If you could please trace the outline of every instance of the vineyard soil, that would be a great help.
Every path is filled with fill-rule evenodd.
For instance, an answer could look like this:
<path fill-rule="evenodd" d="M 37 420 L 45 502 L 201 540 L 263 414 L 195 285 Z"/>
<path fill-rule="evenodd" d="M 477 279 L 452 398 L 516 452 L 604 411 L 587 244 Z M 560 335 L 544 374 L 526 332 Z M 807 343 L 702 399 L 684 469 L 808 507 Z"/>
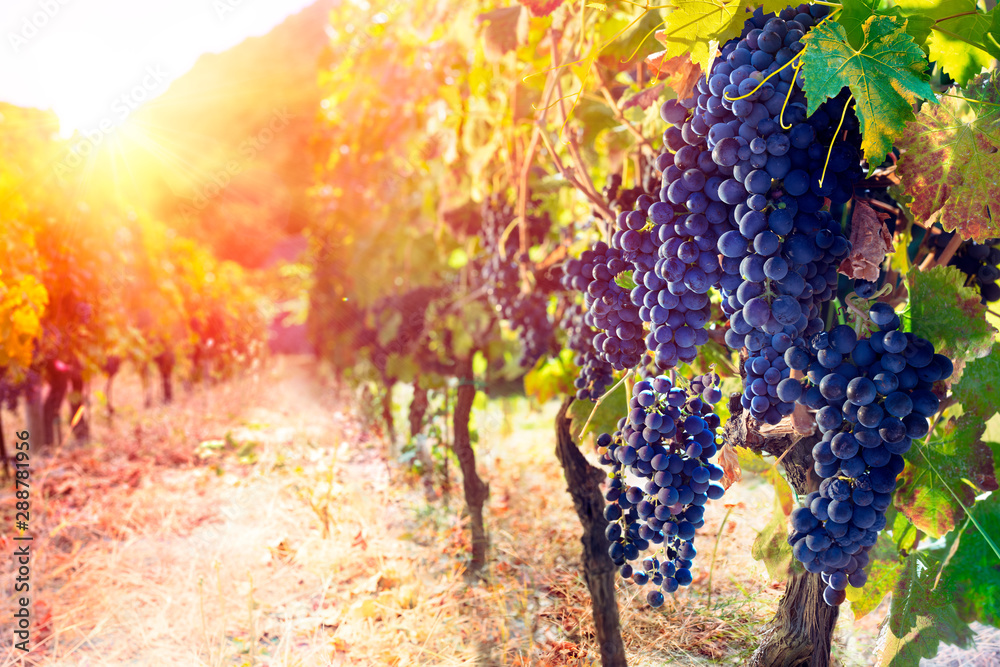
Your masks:
<path fill-rule="evenodd" d="M 283 357 L 249 379 L 181 396 L 174 405 L 140 413 L 136 378 L 123 377 L 118 421 L 94 420 L 96 446 L 64 445 L 59 457 L 40 462 L 34 472 L 44 493 L 36 565 L 40 617 L 34 631 L 39 643 L 28 664 L 351 665 L 593 665 L 597 657 L 586 589 L 579 574 L 579 525 L 552 450 L 551 430 L 557 404 L 533 413 L 517 400 L 494 401 L 472 415 L 480 433 L 479 457 L 482 474 L 492 483 L 486 519 L 492 542 L 484 579 L 470 586 L 461 574 L 469 533 L 459 514 L 460 496 L 428 505 L 418 481 L 382 459 L 383 441 L 365 435 L 358 421 L 342 407 L 348 398 L 315 376 L 307 359 Z M 751 474 L 726 497 L 735 507 L 724 527 L 715 564 L 711 607 L 704 596 L 711 558 L 702 560 L 691 593 L 651 615 L 633 589 L 618 584 L 626 648 L 632 665 L 739 664 L 753 647 L 759 625 L 771 616 L 782 591 L 748 554 L 757 530 L 765 526 L 774 503 L 771 486 Z M 852 629 L 842 623 L 835 652 L 847 665 L 864 664 L 880 612 Z M 709 554 L 727 508 L 711 507 L 698 541 Z"/>

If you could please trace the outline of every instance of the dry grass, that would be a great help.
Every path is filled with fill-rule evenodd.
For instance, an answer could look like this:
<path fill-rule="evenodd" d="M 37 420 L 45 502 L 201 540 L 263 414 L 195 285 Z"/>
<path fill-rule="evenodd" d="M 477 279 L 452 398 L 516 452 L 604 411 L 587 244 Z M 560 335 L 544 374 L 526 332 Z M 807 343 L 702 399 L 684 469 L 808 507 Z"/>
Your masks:
<path fill-rule="evenodd" d="M 305 360 L 279 359 L 246 381 L 194 392 L 168 407 L 144 411 L 126 401 L 114 426 L 98 418 L 93 446 L 70 446 L 33 460 L 33 650 L 26 656 L 5 647 L 2 664 L 61 665 L 574 665 L 597 665 L 589 600 L 578 570 L 579 526 L 552 450 L 554 406 L 533 413 L 517 402 L 496 401 L 476 412 L 482 473 L 492 482 L 487 521 L 493 546 L 484 579 L 468 584 L 461 571 L 469 541 L 457 496 L 428 503 L 410 477 L 383 462 L 379 438 L 348 415 L 333 388 L 316 380 Z M 695 585 L 657 612 L 648 609 L 634 586 L 620 589 L 625 642 L 633 665 L 743 664 L 761 622 L 769 617 L 781 593 L 749 554 L 749 546 L 770 515 L 773 499 L 768 485 L 750 477 L 726 495 L 733 509 L 723 527 L 727 507 L 710 506 L 700 536 Z M 706 593 L 712 550 L 721 529 L 709 603 Z M 4 522 L 12 520 L 12 499 L 5 494 L 0 509 Z M 119 397 L 139 396 L 134 382 L 116 388 Z M 10 591 L 12 570 L 4 564 L 0 584 Z M 0 635 L 11 637 L 11 624 L 3 618 Z"/>

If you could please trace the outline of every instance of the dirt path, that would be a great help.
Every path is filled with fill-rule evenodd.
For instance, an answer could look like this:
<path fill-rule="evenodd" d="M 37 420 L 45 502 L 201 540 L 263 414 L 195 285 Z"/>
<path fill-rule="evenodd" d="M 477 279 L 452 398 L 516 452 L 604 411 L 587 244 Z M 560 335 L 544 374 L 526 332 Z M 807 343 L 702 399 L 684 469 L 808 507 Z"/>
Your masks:
<path fill-rule="evenodd" d="M 77 526 L 68 546 L 59 542 L 60 531 L 43 546 L 38 568 L 63 561 L 43 575 L 39 650 L 28 664 L 121 665 L 328 664 L 344 643 L 331 636 L 341 621 L 337 585 L 367 578 L 381 570 L 371 557 L 352 553 L 358 540 L 391 540 L 386 528 L 396 521 L 392 503 L 353 503 L 349 517 L 338 512 L 338 499 L 350 494 L 369 495 L 374 501 L 386 492 L 387 474 L 368 447 L 353 447 L 359 436 L 344 414 L 324 407 L 324 389 L 316 383 L 305 360 L 279 359 L 257 390 L 230 397 L 200 396 L 152 418 L 199 419 L 206 407 L 200 400 L 215 400 L 217 409 L 236 412 L 234 422 L 213 437 L 175 444 L 196 453 L 189 465 L 141 466 L 141 476 L 127 488 L 128 505 L 101 509 L 105 525 L 86 536 Z M 68 478 L 62 471 L 87 453 L 77 449 L 63 465 L 54 462 L 47 481 Z M 323 539 L 320 516 L 310 508 L 310 500 L 318 511 L 330 510 L 329 539 Z M 113 452 L 102 467 L 105 472 L 115 463 Z M 94 494 L 87 502 L 100 506 L 103 499 Z M 52 503 L 68 509 L 57 492 Z M 74 519 L 69 511 L 59 526 Z M 113 526 L 126 525 L 117 535 Z"/>

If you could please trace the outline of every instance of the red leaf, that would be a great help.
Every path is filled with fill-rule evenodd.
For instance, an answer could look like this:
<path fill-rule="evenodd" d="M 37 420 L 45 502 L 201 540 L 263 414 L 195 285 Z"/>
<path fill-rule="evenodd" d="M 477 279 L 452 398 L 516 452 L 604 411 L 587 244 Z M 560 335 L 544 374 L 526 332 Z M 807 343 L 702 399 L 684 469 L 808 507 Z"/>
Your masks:
<path fill-rule="evenodd" d="M 645 61 L 652 71 L 654 76 L 664 79 L 666 84 L 674 91 L 678 99 L 683 99 L 691 96 L 695 85 L 702 74 L 701 69 L 698 65 L 692 63 L 687 56 L 681 56 L 665 59 L 666 50 L 649 55 Z M 657 36 L 662 32 L 658 31 Z"/>
<path fill-rule="evenodd" d="M 622 107 L 623 110 L 628 109 L 634 106 L 638 106 L 643 109 L 649 108 L 653 103 L 657 102 L 663 90 L 664 85 L 662 82 L 652 87 L 646 89 L 627 100 Z"/>

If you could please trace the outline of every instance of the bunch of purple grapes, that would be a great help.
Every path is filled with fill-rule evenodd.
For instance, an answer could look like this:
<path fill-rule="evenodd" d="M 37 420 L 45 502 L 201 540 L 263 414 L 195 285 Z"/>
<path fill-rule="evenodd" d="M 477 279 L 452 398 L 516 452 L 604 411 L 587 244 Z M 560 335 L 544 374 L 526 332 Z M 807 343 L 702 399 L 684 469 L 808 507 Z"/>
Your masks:
<path fill-rule="evenodd" d="M 842 325 L 813 336 L 807 345 L 790 347 L 783 356 L 789 367 L 807 372 L 806 382 L 788 378 L 777 386 L 783 400 L 797 400 L 816 410 L 816 422 L 824 437 L 812 450 L 815 473 L 823 479 L 818 491 L 807 495 L 804 506 L 793 511 L 791 519 L 793 553 L 809 572 L 822 572 L 826 587 L 823 597 L 830 606 L 844 602 L 846 586 L 862 587 L 867 580 L 868 553 L 886 524 L 885 512 L 890 505 L 897 478 L 904 468 L 903 454 L 909 450 L 913 440 L 925 437 L 929 430 L 928 419 L 939 409 L 939 400 L 933 390 L 934 383 L 952 376 L 953 364 L 945 355 L 936 354 L 932 342 L 899 330 L 900 319 L 888 304 L 876 301 L 867 314 L 879 330 L 860 340 L 852 328 Z"/>
<path fill-rule="evenodd" d="M 591 249 L 584 251 L 579 259 L 568 259 L 564 266 L 563 285 L 568 289 L 583 292 L 589 319 L 588 324 L 599 331 L 593 337 L 593 346 L 598 358 L 619 370 L 634 367 L 640 362 L 643 350 L 642 342 L 643 327 L 638 308 L 632 302 L 629 291 L 619 283 L 632 268 L 632 264 L 624 259 L 620 250 L 610 247 L 605 242 L 597 242 Z"/>
<path fill-rule="evenodd" d="M 483 239 L 486 255 L 481 274 L 486 285 L 488 302 L 501 318 L 507 321 L 517 330 L 523 349 L 521 360 L 522 367 L 531 367 L 550 350 L 554 336 L 554 326 L 548 315 L 548 294 L 537 290 L 529 294 L 521 293 L 521 270 L 518 262 L 519 252 L 519 233 L 514 229 L 503 242 L 505 258 L 501 256 L 500 250 L 503 233 L 515 218 L 513 206 L 509 203 L 501 203 L 495 198 L 491 198 L 483 208 Z M 528 242 L 529 246 L 541 243 L 552 224 L 548 214 L 526 216 Z"/>
<path fill-rule="evenodd" d="M 670 100 L 661 107 L 661 118 L 674 125 L 664 135 L 665 146 L 674 152 L 672 166 L 664 159 L 662 198 L 689 211 L 683 222 L 690 225 L 693 215 L 703 214 L 709 223 L 706 235 L 717 239 L 714 249 L 722 255 L 718 285 L 723 295 L 723 311 L 731 319 L 725 342 L 734 349 L 749 349 L 743 406 L 760 420 L 775 424 L 795 406 L 776 397 L 776 384 L 790 375 L 779 357 L 792 341 L 824 329 L 819 307 L 836 293 L 837 267 L 850 248 L 838 224 L 824 209 L 824 197 L 836 203 L 849 201 L 861 175 L 857 118 L 845 106 L 846 94 L 825 103 L 810 117 L 806 116 L 805 98 L 790 62 L 803 50 L 802 37 L 829 9 L 818 6 L 802 5 L 784 10 L 780 17 L 756 12 L 746 23 L 741 38 L 725 44 L 710 73 L 697 84 L 697 95 L 684 101 Z M 673 277 L 694 269 L 689 251 L 672 261 Z M 694 232 L 706 227 L 700 218 L 693 218 Z M 660 252 L 671 258 L 676 256 L 665 244 Z M 841 129 L 846 129 L 846 141 L 838 138 Z"/>
<path fill-rule="evenodd" d="M 606 495 L 605 517 L 610 521 L 605 533 L 611 543 L 609 554 L 624 576 L 641 585 L 651 582 L 660 589 L 647 592 L 647 601 L 656 608 L 663 604 L 665 592 L 671 593 L 693 581 L 690 565 L 697 552 L 694 546 L 695 531 L 704 525 L 704 507 L 708 500 L 719 500 L 725 491 L 717 482 L 723 475 L 722 468 L 708 461 L 717 453 L 716 432 L 721 423 L 712 406 L 723 397 L 717 386 L 718 376 L 705 375 L 694 378 L 687 388 L 676 386 L 666 375 L 644 380 L 634 385 L 629 404 L 630 414 L 619 422 L 619 431 L 598 437 L 602 464 L 611 466 L 612 476 Z M 629 564 L 654 545 L 660 546 L 659 556 L 645 557 L 640 570 Z"/>

